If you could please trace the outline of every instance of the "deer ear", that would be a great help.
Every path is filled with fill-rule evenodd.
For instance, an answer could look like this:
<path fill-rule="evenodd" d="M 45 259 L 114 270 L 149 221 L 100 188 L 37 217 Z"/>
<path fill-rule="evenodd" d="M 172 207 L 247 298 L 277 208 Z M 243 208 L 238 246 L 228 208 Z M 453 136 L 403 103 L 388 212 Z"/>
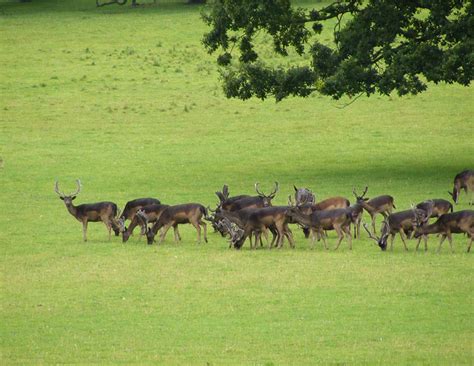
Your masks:
<path fill-rule="evenodd" d="M 64 200 L 64 197 L 58 197 L 62 200 Z"/>
<path fill-rule="evenodd" d="M 369 200 L 369 198 L 365 198 L 362 200 L 367 201 Z"/>
<path fill-rule="evenodd" d="M 453 193 L 449 191 L 448 190 L 448 194 L 452 197 L 453 197 Z"/>
<path fill-rule="evenodd" d="M 75 196 L 73 196 L 72 195 L 71 200 L 73 200 L 77 197 Z"/>
<path fill-rule="evenodd" d="M 296 186 L 294 184 L 294 189 L 297 193 L 298 190 Z"/>

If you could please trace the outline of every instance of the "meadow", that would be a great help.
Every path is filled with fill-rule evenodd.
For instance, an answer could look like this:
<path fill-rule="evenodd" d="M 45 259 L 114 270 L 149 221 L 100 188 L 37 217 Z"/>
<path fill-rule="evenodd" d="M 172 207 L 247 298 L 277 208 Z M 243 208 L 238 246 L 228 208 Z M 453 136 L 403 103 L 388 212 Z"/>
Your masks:
<path fill-rule="evenodd" d="M 272 365 L 330 363 L 351 364 L 473 364 L 473 257 L 466 252 L 467 237 L 456 235 L 454 255 L 447 244 L 437 254 L 438 238 L 429 238 L 429 252 L 414 252 L 415 241 L 410 241 L 407 253 L 398 237 L 393 252 L 382 252 L 364 234 L 351 252 L 344 241 L 338 251 L 324 251 L 320 242 L 313 251 L 295 226 L 296 249 L 266 250 L 229 250 L 227 241 L 209 230 L 209 243 L 196 245 L 194 228 L 180 227 L 183 241 L 175 245 L 169 232 L 164 244 L 149 246 L 135 234 L 126 245 L 114 236 L 109 243 L 104 224 L 89 224 L 88 243 L 82 242 L 81 226 L 68 212 L 53 190 L 57 179 L 64 191 L 73 191 L 77 177 L 84 185 L 76 203 L 112 200 L 121 207 L 132 198 L 153 196 L 169 204 L 196 202 L 213 206 L 218 202 L 214 193 L 228 183 L 231 194 L 252 194 L 255 181 L 267 192 L 277 180 L 281 186 L 273 204 L 285 205 L 294 185 L 310 187 L 319 199 L 340 194 L 353 200 L 351 188 L 369 186 L 368 195 L 391 194 L 399 211 L 428 198 L 447 198 L 456 172 L 474 167 L 474 101 L 472 87 L 438 84 L 419 96 L 361 98 L 346 108 L 339 108 L 350 100 L 336 101 L 316 95 L 303 99 L 237 101 L 224 98 L 214 57 L 207 54 L 200 42 L 206 27 L 200 19 L 201 8 L 176 1 L 162 1 L 137 8 L 112 6 L 97 9 L 92 0 L 19 2 L 0 0 L 0 142 L 1 348 L 1 364 L 101 363 L 222 364 Z M 464 192 L 455 210 L 470 208 Z M 330 233 L 329 242 L 333 247 L 337 236 Z"/>

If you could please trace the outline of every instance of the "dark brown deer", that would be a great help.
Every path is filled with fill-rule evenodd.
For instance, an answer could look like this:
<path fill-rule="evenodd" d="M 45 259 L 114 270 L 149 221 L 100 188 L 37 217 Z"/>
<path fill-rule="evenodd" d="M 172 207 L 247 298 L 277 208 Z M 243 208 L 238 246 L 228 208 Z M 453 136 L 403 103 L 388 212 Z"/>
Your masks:
<path fill-rule="evenodd" d="M 474 170 L 465 170 L 456 175 L 454 179 L 454 184 L 452 193 L 448 191 L 454 202 L 457 204 L 459 199 L 459 194 L 462 188 L 467 195 L 469 190 L 471 193 L 469 205 L 473 205 L 474 187 Z"/>
<path fill-rule="evenodd" d="M 271 201 L 275 196 L 278 191 L 278 182 L 275 182 L 275 188 L 271 193 L 267 195 L 259 190 L 259 184 L 258 181 L 255 185 L 255 189 L 258 195 L 258 196 L 245 197 L 234 201 L 230 202 L 225 201 L 220 207 L 224 210 L 231 211 L 235 211 L 240 210 L 246 208 L 258 208 L 271 206 Z"/>
<path fill-rule="evenodd" d="M 294 184 L 295 196 L 295 200 L 296 204 L 300 204 L 304 202 L 310 204 L 315 204 L 316 200 L 315 196 L 312 191 L 307 188 L 297 188 Z"/>
<path fill-rule="evenodd" d="M 158 244 L 164 241 L 167 232 L 169 228 L 174 227 L 180 224 L 191 224 L 197 229 L 197 240 L 199 244 L 201 241 L 201 226 L 203 226 L 204 232 L 204 239 L 207 243 L 207 224 L 202 219 L 207 217 L 207 210 L 203 205 L 195 203 L 190 203 L 173 206 L 170 206 L 164 210 L 151 229 L 147 230 L 147 238 L 148 244 L 153 244 L 155 235 L 163 227 Z"/>
<path fill-rule="evenodd" d="M 441 249 L 442 244 L 447 237 L 452 251 L 454 252 L 451 233 L 464 233 L 468 235 L 469 239 L 467 252 L 470 252 L 471 247 L 474 235 L 474 210 L 465 210 L 456 212 L 444 214 L 440 216 L 434 224 L 418 226 L 415 230 L 415 238 L 418 238 L 416 249 L 417 251 L 422 238 L 424 239 L 425 251 L 427 251 L 427 236 L 430 234 L 441 234 L 441 238 L 438 250 L 438 253 Z"/>
<path fill-rule="evenodd" d="M 81 188 L 80 180 L 76 180 L 77 187 L 76 191 L 67 195 L 59 191 L 59 184 L 57 180 L 55 183 L 55 191 L 64 202 L 69 213 L 82 223 L 83 227 L 83 240 L 87 242 L 87 230 L 88 222 L 103 222 L 108 230 L 110 241 L 111 235 L 112 228 L 116 233 L 120 231 L 120 226 L 117 221 L 117 216 L 119 212 L 115 203 L 106 201 L 88 204 L 82 204 L 75 207 L 72 202 L 80 192 Z"/>
<path fill-rule="evenodd" d="M 281 249 L 284 237 L 287 237 L 290 243 L 291 247 L 295 246 L 291 231 L 288 227 L 289 220 L 286 214 L 288 207 L 286 206 L 274 206 L 256 209 L 252 211 L 249 210 L 243 214 L 238 212 L 226 211 L 222 212 L 223 216 L 236 224 L 243 229 L 243 235 L 239 240 L 233 243 L 236 249 L 240 249 L 243 245 L 246 239 L 251 237 L 253 233 L 255 237 L 254 247 L 251 242 L 251 248 L 256 247 L 256 246 L 260 239 L 260 235 L 269 229 L 274 233 L 274 237 L 270 246 L 271 248 L 276 239 L 276 246 Z"/>
<path fill-rule="evenodd" d="M 325 249 L 328 249 L 326 238 L 322 230 L 335 230 L 338 236 L 338 241 L 335 248 L 336 251 L 345 236 L 351 251 L 352 249 L 352 240 L 350 230 L 350 225 L 352 221 L 351 211 L 346 208 L 325 210 L 316 210 L 309 214 L 305 214 L 298 205 L 287 209 L 287 216 L 294 222 L 296 222 L 305 227 L 309 228 L 312 235 L 312 249 L 315 246 L 316 234 L 323 239 Z"/>
<path fill-rule="evenodd" d="M 381 236 L 377 237 L 375 234 L 371 234 L 365 224 L 364 226 L 369 235 L 370 238 L 376 241 L 380 248 L 384 251 L 387 249 L 387 241 L 389 236 L 391 236 L 390 249 L 392 252 L 394 239 L 397 233 L 400 235 L 406 251 L 409 251 L 405 240 L 406 232 L 410 232 L 415 230 L 417 226 L 426 223 L 432 213 L 420 209 L 416 209 L 413 205 L 412 209 L 398 212 L 390 214 L 382 223 Z"/>
<path fill-rule="evenodd" d="M 336 197 L 331 197 L 321 201 L 317 203 L 308 203 L 304 201 L 297 205 L 301 212 L 308 215 L 315 211 L 320 211 L 336 209 L 343 208 L 347 208 L 350 206 L 350 202 L 347 198 L 339 196 L 334 196 Z M 309 228 L 303 226 L 303 230 L 305 238 L 309 238 L 310 232 Z M 288 206 L 294 206 L 290 198 L 289 200 Z M 319 233 L 317 233 L 318 239 L 319 241 Z"/>
<path fill-rule="evenodd" d="M 376 215 L 380 214 L 387 218 L 389 214 L 391 214 L 394 208 L 396 208 L 394 204 L 394 198 L 389 195 L 383 195 L 375 197 L 371 199 L 365 197 L 368 189 L 366 185 L 364 192 L 359 196 L 353 188 L 353 193 L 356 198 L 356 202 L 361 204 L 371 217 L 373 233 L 376 233 L 375 223 Z"/>
<path fill-rule="evenodd" d="M 218 208 L 221 208 L 226 210 L 235 202 L 241 199 L 250 197 L 250 195 L 241 195 L 230 197 L 229 198 L 229 193 L 228 186 L 224 184 L 222 191 L 222 192 L 216 191 L 218 192 L 215 192 L 221 202 L 218 204 Z"/>
<path fill-rule="evenodd" d="M 140 199 L 135 199 L 127 202 L 119 219 L 119 222 L 123 228 L 123 230 L 128 230 L 125 226 L 125 221 L 128 220 L 132 221 L 137 211 L 147 206 L 155 204 L 161 204 L 160 200 L 153 198 L 138 198 Z"/>
<path fill-rule="evenodd" d="M 156 222 L 163 212 L 170 205 L 153 204 L 144 207 L 141 209 L 135 212 L 134 216 L 128 228 L 125 229 L 122 233 L 122 239 L 123 243 L 127 242 L 129 238 L 132 234 L 136 226 L 142 226 L 141 235 L 145 235 L 147 230 L 147 224 Z"/>
<path fill-rule="evenodd" d="M 420 203 L 416 205 L 416 208 L 421 209 L 427 212 L 431 212 L 431 216 L 429 217 L 438 217 L 444 214 L 451 212 L 453 212 L 453 208 L 452 204 L 448 201 L 443 199 L 430 199 L 432 200 L 427 200 Z"/>

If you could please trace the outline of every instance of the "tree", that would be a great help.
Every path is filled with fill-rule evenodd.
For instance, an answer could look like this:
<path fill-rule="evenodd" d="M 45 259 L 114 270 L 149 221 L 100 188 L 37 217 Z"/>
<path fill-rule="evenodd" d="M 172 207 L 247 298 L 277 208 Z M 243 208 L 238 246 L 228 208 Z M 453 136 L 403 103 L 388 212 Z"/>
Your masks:
<path fill-rule="evenodd" d="M 217 63 L 222 66 L 221 73 L 226 96 L 247 99 L 254 96 L 263 99 L 272 96 L 278 101 L 290 95 L 303 97 L 315 92 L 338 99 L 345 95 L 351 97 L 364 94 L 368 96 L 375 93 L 388 95 L 395 90 L 399 95 L 420 93 L 427 88 L 427 81 L 437 83 L 442 82 L 469 85 L 473 78 L 474 58 L 474 27 L 473 6 L 471 0 L 340 0 L 318 9 L 293 8 L 289 0 L 213 0 L 202 17 L 211 28 L 204 36 L 203 43 L 210 54 L 218 51 Z M 275 65 L 275 55 L 286 57 L 291 49 L 302 57 L 297 66 Z M 265 46 L 255 40 L 258 35 L 267 33 L 272 39 L 271 59 L 265 59 L 259 54 Z M 324 43 L 321 39 L 321 32 L 329 22 L 333 28 L 333 42 Z"/>

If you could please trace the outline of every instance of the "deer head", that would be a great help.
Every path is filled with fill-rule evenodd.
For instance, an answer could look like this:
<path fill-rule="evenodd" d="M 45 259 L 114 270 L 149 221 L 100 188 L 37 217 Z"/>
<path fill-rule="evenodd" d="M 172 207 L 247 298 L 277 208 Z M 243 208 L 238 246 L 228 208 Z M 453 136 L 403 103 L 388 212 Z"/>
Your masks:
<path fill-rule="evenodd" d="M 80 192 L 81 188 L 81 183 L 79 179 L 76 180 L 77 187 L 76 191 L 72 193 L 68 194 L 65 194 L 59 190 L 59 184 L 57 180 L 55 183 L 55 191 L 59 196 L 60 199 L 63 200 L 66 205 L 67 206 L 72 205 L 72 202 L 77 196 Z"/>
<path fill-rule="evenodd" d="M 357 203 L 361 203 L 370 199 L 364 196 L 366 195 L 368 188 L 368 186 L 366 186 L 362 195 L 358 195 L 354 187 L 353 189 L 353 193 L 356 199 Z"/>
<path fill-rule="evenodd" d="M 390 231 L 390 227 L 388 221 L 385 220 L 383 223 L 382 232 L 380 237 L 378 237 L 372 234 L 368 228 L 366 223 L 362 223 L 364 228 L 368 234 L 370 239 L 374 240 L 381 249 L 382 251 L 386 251 L 387 245 L 387 241 Z"/>
<path fill-rule="evenodd" d="M 259 197 L 261 197 L 263 201 L 265 207 L 270 206 L 271 206 L 271 201 L 275 196 L 279 188 L 278 182 L 275 182 L 275 187 L 273 191 L 268 195 L 266 195 L 258 189 L 259 183 L 255 183 L 255 189 Z"/>

